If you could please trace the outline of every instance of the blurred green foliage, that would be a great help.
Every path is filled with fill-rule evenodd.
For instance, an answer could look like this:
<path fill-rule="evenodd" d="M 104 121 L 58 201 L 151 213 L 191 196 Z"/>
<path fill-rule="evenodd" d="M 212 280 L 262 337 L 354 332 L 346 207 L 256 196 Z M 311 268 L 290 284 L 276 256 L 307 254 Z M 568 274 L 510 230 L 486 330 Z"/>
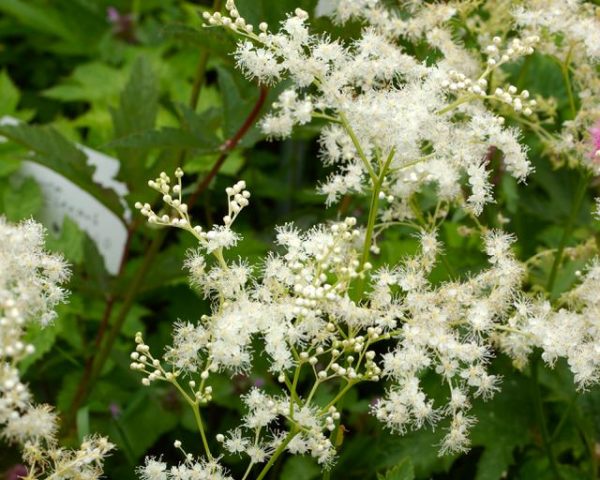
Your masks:
<path fill-rule="evenodd" d="M 45 200 L 37 183 L 18 174 L 21 160 L 31 159 L 67 177 L 121 217 L 124 207 L 115 193 L 96 184 L 78 143 L 107 153 L 120 160 L 119 179 L 129 186 L 128 205 L 150 197 L 145 181 L 183 161 L 186 171 L 201 180 L 219 157 L 223 143 L 237 132 L 259 99 L 260 87 L 243 79 L 233 66 L 234 39 L 222 31 L 201 29 L 200 14 L 209 3 L 173 0 L 0 0 L 0 117 L 8 115 L 25 123 L 0 126 L 0 134 L 11 141 L 0 143 L 0 212 L 12 221 L 39 216 Z M 109 276 L 95 243 L 68 218 L 59 234 L 49 237 L 49 248 L 63 253 L 73 266 L 70 303 L 61 307 L 55 329 L 30 332 L 38 350 L 22 367 L 39 400 L 53 403 L 74 427 L 63 432 L 67 445 L 90 432 L 106 433 L 119 447 L 107 466 L 108 479 L 135 479 L 134 470 L 146 454 L 177 462 L 179 457 L 172 447 L 174 438 L 197 446 L 193 417 L 171 387 L 140 388 L 138 376 L 128 368 L 133 334 L 140 329 L 156 351 L 169 342 L 172 323 L 178 319 L 195 320 L 208 309 L 208 303 L 189 288 L 181 266 L 186 250 L 194 245 L 188 237 L 168 234 L 145 274 L 130 308 L 126 308 L 130 286 L 159 233 L 135 220 L 127 262 L 120 276 Z M 504 378 L 502 391 L 493 400 L 476 404 L 474 412 L 479 421 L 472 434 L 474 448 L 463 456 L 439 457 L 437 451 L 442 432 L 425 429 L 399 437 L 384 432 L 368 413 L 369 403 L 383 393 L 377 386 L 365 387 L 341 403 L 348 416 L 339 459 L 331 478 L 401 480 L 424 479 L 553 479 L 542 446 L 530 371 L 517 372 L 502 356 L 492 366 Z M 302 128 L 284 143 L 268 143 L 254 126 L 230 155 L 192 213 L 208 223 L 222 215 L 223 188 L 238 178 L 245 178 L 253 193 L 253 205 L 240 221 L 244 239 L 232 254 L 257 262 L 271 246 L 274 225 L 295 220 L 301 227 L 341 214 L 333 208 L 326 210 L 313 187 L 325 174 L 317 159 L 315 125 Z M 500 210 L 511 214 L 509 228 L 518 236 L 518 254 L 523 261 L 544 249 L 556 247 L 571 209 L 578 174 L 564 168 L 556 172 L 533 135 L 525 136 L 536 169 L 527 185 L 518 185 L 497 166 L 496 204 L 488 207 L 480 220 L 496 227 Z M 566 367 L 559 363 L 555 369 L 540 372 L 545 412 L 565 480 L 595 478 L 600 431 L 600 390 L 577 395 Z M 476 272 L 485 261 L 476 240 L 458 234 L 465 220 L 459 211 L 453 213 L 441 233 L 446 255 L 431 277 L 436 282 Z M 222 431 L 236 423 L 241 407 L 239 396 L 255 384 L 270 384 L 265 365 L 253 377 L 215 378 L 214 401 L 206 415 L 209 432 Z M 508 72 L 534 93 L 557 96 L 559 111 L 568 106 L 562 80 L 549 59 L 536 55 L 523 75 L 523 64 Z M 83 400 L 72 407 L 87 364 L 94 361 L 100 349 L 95 341 L 111 301 L 107 326 L 114 325 L 121 310 L 126 313 L 107 360 Z M 313 11 L 316 0 L 239 0 L 239 11 L 250 21 L 276 23 L 297 6 Z M 388 234 L 377 263 L 394 262 L 417 249 L 411 231 L 400 228 Z M 276 467 L 269 478 L 308 480 L 320 477 L 320 470 L 310 458 L 292 457 Z M 586 199 L 576 219 L 573 245 L 600 234 L 590 219 L 590 199 Z M 556 294 L 571 287 L 585 259 L 567 260 L 556 285 Z M 527 282 L 534 292 L 548 279 L 551 257 L 541 261 Z M 1 452 L 0 473 L 17 462 L 16 452 Z M 367 206 L 359 199 L 350 199 L 345 211 L 361 216 Z M 203 83 L 196 106 L 190 98 L 199 71 Z M 357 26 L 335 29 L 335 34 L 352 36 Z M 234 473 L 242 466 L 237 458 L 226 459 Z M 427 382 L 430 391 L 445 396 L 434 380 Z M 331 28 L 327 19 L 316 19 L 317 29 Z M 276 97 L 277 88 L 269 91 L 266 106 Z M 334 392 L 322 391 L 323 400 Z M 427 207 L 427 194 L 419 200 Z"/>

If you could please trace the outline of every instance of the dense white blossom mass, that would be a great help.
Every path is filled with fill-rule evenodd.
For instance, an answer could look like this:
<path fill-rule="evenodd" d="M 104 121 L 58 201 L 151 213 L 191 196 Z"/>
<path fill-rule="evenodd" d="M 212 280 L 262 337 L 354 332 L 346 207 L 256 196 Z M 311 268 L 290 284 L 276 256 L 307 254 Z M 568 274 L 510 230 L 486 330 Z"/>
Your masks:
<path fill-rule="evenodd" d="M 60 255 L 47 253 L 44 248 L 44 228 L 31 220 L 13 226 L 0 216 L 0 436 L 3 440 L 20 446 L 23 451 L 23 459 L 28 469 L 28 478 L 59 480 L 63 478 L 93 480 L 101 477 L 103 460 L 113 447 L 105 438 L 95 436 L 85 439 L 78 450 L 65 450 L 57 444 L 58 416 L 49 405 L 35 405 L 30 389 L 21 380 L 19 372 L 19 362 L 36 351 L 34 346 L 26 342 L 25 335 L 28 328 L 34 325 L 48 326 L 56 316 L 55 307 L 65 300 L 66 292 L 62 286 L 70 276 L 68 266 Z"/>
<path fill-rule="evenodd" d="M 470 413 L 474 398 L 491 398 L 501 387 L 501 380 L 488 367 L 500 349 L 522 369 L 535 348 L 549 365 L 565 357 L 580 389 L 599 381 L 600 266 L 595 260 L 558 307 L 522 291 L 528 267 L 517 260 L 511 248 L 514 238 L 506 233 L 481 227 L 476 218 L 494 198 L 494 187 L 490 179 L 493 160 L 500 157 L 503 171 L 522 183 L 533 170 L 515 124 L 529 127 L 549 150 L 569 155 L 591 170 L 597 169 L 600 146 L 597 103 L 600 85 L 588 64 L 598 59 L 600 25 L 588 7 L 577 1 L 528 2 L 516 8 L 509 1 L 486 4 L 492 11 L 487 18 L 478 17 L 477 2 L 404 2 L 402 13 L 377 0 L 339 0 L 331 13 L 335 22 L 360 22 L 363 31 L 350 42 L 310 32 L 308 13 L 296 8 L 275 31 L 265 23 L 250 26 L 230 0 L 225 13 L 204 13 L 208 26 L 223 26 L 241 37 L 234 59 L 248 78 L 270 85 L 289 78 L 293 85 L 282 92 L 260 124 L 269 138 L 288 138 L 297 126 L 321 121 L 320 160 L 333 171 L 319 188 L 329 206 L 348 194 L 371 196 L 366 225 L 352 217 L 302 230 L 289 223 L 276 230 L 276 247 L 259 269 L 226 260 L 223 252 L 241 239 L 230 229 L 239 211 L 249 203 L 244 181 L 227 190 L 229 214 L 208 233 L 192 223 L 181 197 L 181 181 L 172 191 L 166 173 L 149 185 L 162 193 L 173 214 L 156 215 L 148 205 L 137 205 L 152 223 L 183 228 L 196 236 L 200 245 L 186 260 L 192 283 L 213 301 L 213 309 L 196 323 L 180 322 L 175 325 L 173 342 L 162 359 L 154 357 L 140 332 L 131 367 L 144 373 L 143 384 L 164 380 L 177 386 L 200 419 L 200 407 L 212 400 L 211 375 L 216 372 L 249 373 L 259 353 L 254 351 L 258 340 L 281 387 L 281 394 L 270 394 L 257 387 L 242 398 L 248 410 L 238 427 L 215 437 L 225 453 L 247 457 L 246 479 L 255 465 L 264 464 L 261 479 L 281 453 L 309 454 L 327 469 L 335 460 L 336 450 L 329 437 L 341 422 L 336 402 L 360 382 L 386 382 L 386 395 L 371 404 L 372 414 L 391 430 L 400 433 L 450 420 L 440 449 L 442 453 L 463 451 L 469 448 L 469 430 L 477 421 Z M 572 117 L 557 135 L 543 128 L 543 119 L 552 114 L 552 102 L 510 84 L 502 67 L 513 62 L 527 62 L 536 49 L 558 57 L 580 88 L 581 109 L 571 97 Z M 450 207 L 464 210 L 474 221 L 489 267 L 462 278 L 433 285 L 428 278 L 443 252 L 437 233 Z M 416 229 L 421 251 L 395 264 L 374 268 L 369 261 L 386 229 L 398 224 Z M 450 24 L 457 16 L 469 17 L 480 51 L 456 41 Z M 142 480 L 179 478 L 162 461 L 151 459 L 139 470 Z M 192 455 L 179 468 L 197 468 L 226 478 L 205 444 L 207 459 L 196 461 Z M 433 400 L 421 382 L 426 373 L 435 374 L 448 391 L 445 401 Z M 435 187 L 436 210 L 426 218 L 414 199 L 431 186 Z M 402 44 L 425 41 L 437 54 L 423 61 Z M 329 381 L 339 386 L 339 393 L 325 405 L 316 401 L 317 392 Z M 299 384 L 302 371 L 310 377 L 309 386 Z"/>

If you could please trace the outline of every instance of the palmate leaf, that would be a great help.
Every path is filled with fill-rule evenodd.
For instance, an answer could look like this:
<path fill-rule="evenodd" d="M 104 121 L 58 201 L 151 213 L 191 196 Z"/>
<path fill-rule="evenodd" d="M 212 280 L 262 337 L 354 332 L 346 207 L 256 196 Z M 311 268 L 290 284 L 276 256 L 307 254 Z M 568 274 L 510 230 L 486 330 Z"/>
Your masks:
<path fill-rule="evenodd" d="M 89 193 L 121 219 L 123 212 L 123 208 L 116 193 L 112 189 L 107 189 L 95 183 L 92 179 L 94 168 L 87 164 L 87 156 L 71 142 L 64 137 L 55 129 L 49 126 L 34 126 L 25 124 L 0 126 L 0 135 L 20 144 L 35 153 L 32 160 L 53 170 Z"/>

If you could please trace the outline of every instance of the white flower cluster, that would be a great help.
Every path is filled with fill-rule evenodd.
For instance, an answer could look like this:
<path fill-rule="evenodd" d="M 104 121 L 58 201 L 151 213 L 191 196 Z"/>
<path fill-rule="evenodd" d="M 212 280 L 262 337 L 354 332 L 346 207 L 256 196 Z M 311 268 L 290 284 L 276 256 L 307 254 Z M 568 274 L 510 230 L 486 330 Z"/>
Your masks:
<path fill-rule="evenodd" d="M 592 4 L 578 0 L 530 0 L 522 6 L 516 7 L 513 13 L 517 24 L 537 33 L 543 38 L 549 38 L 543 47 L 548 53 L 555 55 L 559 49 L 573 49 L 575 44 L 580 44 L 589 59 L 595 62 L 600 61 L 600 22 L 597 17 Z"/>
<path fill-rule="evenodd" d="M 594 213 L 597 218 L 600 219 L 600 198 L 597 198 L 596 201 L 596 209 Z"/>
<path fill-rule="evenodd" d="M 564 299 L 567 305 L 555 312 L 548 301 L 521 301 L 517 303 L 514 315 L 507 324 L 518 333 L 507 333 L 501 342 L 510 355 L 514 357 L 518 364 L 523 364 L 534 346 L 542 349 L 542 359 L 552 366 L 558 358 L 566 358 L 579 388 L 584 389 L 600 381 L 600 350 L 598 343 L 600 332 L 600 260 L 596 259 L 588 267 L 579 285 L 567 294 Z"/>
<path fill-rule="evenodd" d="M 250 370 L 253 361 L 252 342 L 261 337 L 273 372 L 286 388 L 295 385 L 294 372 L 306 368 L 313 373 L 314 387 L 306 397 L 293 390 L 274 398 L 255 388 L 245 400 L 249 410 L 242 427 L 220 438 L 225 449 L 232 453 L 246 452 L 251 462 L 259 463 L 267 459 L 286 433 L 264 439 L 257 433 L 280 417 L 286 418 L 295 434 L 286 447 L 292 453 L 310 453 L 326 465 L 332 461 L 334 452 L 324 433 L 334 427 L 339 417 L 332 404 L 320 410 L 312 401 L 320 385 L 335 379 L 342 380 L 349 386 L 365 381 L 377 381 L 385 377 L 393 382 L 388 395 L 372 408 L 376 416 L 393 430 L 402 432 L 450 416 L 453 424 L 443 445 L 443 451 L 463 450 L 468 445 L 467 428 L 475 421 L 467 415 L 473 396 L 489 397 L 497 388 L 497 378 L 485 368 L 493 355 L 492 338 L 511 306 L 523 272 L 510 252 L 511 238 L 498 232 L 490 232 L 484 239 L 492 267 L 463 283 L 453 282 L 434 288 L 426 279 L 436 262 L 439 246 L 434 233 L 421 233 L 422 253 L 391 270 L 384 269 L 372 273 L 368 302 L 356 302 L 351 298 L 352 284 L 366 281 L 371 266 L 368 262 L 361 265 L 360 252 L 364 239 L 353 217 L 344 221 L 315 227 L 303 234 L 290 224 L 278 229 L 276 242 L 284 249 L 281 254 L 272 254 L 267 258 L 261 278 L 252 280 L 248 268 L 240 275 L 239 266 L 215 265 L 207 276 L 204 264 L 197 269 L 199 252 L 193 253 L 192 271 L 218 298 L 211 315 L 204 315 L 198 324 L 179 323 L 175 329 L 173 346 L 168 348 L 163 362 L 153 357 L 139 333 L 136 351 L 132 355 L 132 368 L 146 373 L 145 384 L 158 380 L 176 383 L 180 377 L 198 375 L 200 382 L 188 381 L 189 397 L 200 405 L 211 400 L 210 373 L 218 371 L 240 372 Z M 420 377 L 427 370 L 436 372 L 449 389 L 448 406 L 436 406 L 420 388 Z M 374 346 L 384 340 L 396 346 L 378 359 Z"/>
<path fill-rule="evenodd" d="M 23 450 L 23 459 L 28 466 L 28 478 L 45 478 L 50 479 L 67 478 L 95 479 L 101 477 L 103 458 L 114 448 L 105 438 L 91 437 L 85 440 L 78 450 L 66 450 L 58 446 L 55 436 L 58 429 L 58 417 L 49 405 L 35 405 L 29 388 L 21 381 L 18 368 L 19 362 L 35 351 L 33 345 L 27 344 L 24 339 L 27 327 L 33 324 L 47 326 L 56 316 L 55 307 L 65 299 L 66 292 L 61 286 L 69 278 L 69 270 L 62 257 L 44 251 L 44 231 L 42 226 L 30 220 L 18 225 L 10 224 L 0 217 L 0 436 L 6 441 L 19 445 Z"/>
<path fill-rule="evenodd" d="M 165 204 L 172 210 L 173 214 L 166 213 L 159 215 L 153 211 L 150 204 L 137 202 L 135 206 L 148 220 L 152 224 L 175 227 L 190 231 L 197 237 L 203 249 L 209 253 L 219 252 L 223 249 L 227 249 L 236 245 L 240 237 L 235 233 L 230 228 L 242 209 L 249 205 L 250 192 L 246 191 L 246 185 L 244 181 L 240 181 L 225 190 L 228 197 L 228 213 L 223 218 L 224 225 L 216 226 L 206 233 L 200 225 L 192 226 L 188 214 L 188 205 L 182 201 L 182 178 L 184 174 L 179 167 L 175 173 L 177 184 L 171 187 L 171 178 L 163 171 L 157 179 L 147 182 L 150 187 L 160 193 Z"/>
<path fill-rule="evenodd" d="M 224 469 L 215 461 L 201 461 L 195 460 L 191 454 L 186 454 L 185 461 L 176 466 L 170 467 L 163 461 L 152 458 L 146 458 L 145 465 L 136 469 L 141 480 L 233 480 L 233 477 L 227 475 Z"/>
<path fill-rule="evenodd" d="M 422 237 L 423 257 L 414 259 L 385 277 L 386 289 L 396 285 L 406 293 L 399 299 L 390 301 L 389 308 L 400 321 L 392 338 L 398 339 L 395 348 L 382 356 L 384 376 L 394 380 L 387 396 L 372 407 L 376 416 L 394 431 L 404 432 L 409 428 L 419 427 L 425 423 L 434 423 L 446 416 L 452 417 L 451 427 L 442 445 L 442 452 L 461 451 L 468 447 L 468 429 L 476 420 L 468 416 L 472 396 L 488 398 L 497 390 L 498 378 L 487 371 L 487 365 L 493 354 L 492 336 L 502 324 L 509 310 L 514 293 L 520 284 L 522 269 L 510 252 L 511 238 L 499 232 L 489 232 L 485 238 L 485 245 L 492 267 L 463 283 L 451 282 L 435 288 L 426 281 L 428 269 L 434 265 L 437 251 L 435 239 L 429 234 Z M 433 369 L 449 388 L 448 405 L 436 407 L 420 388 L 421 373 Z"/>
<path fill-rule="evenodd" d="M 454 42 L 447 25 L 463 4 L 404 2 L 405 16 L 388 9 L 378 0 L 340 0 L 335 14 L 338 21 L 357 19 L 364 25 L 360 36 L 348 44 L 309 32 L 307 13 L 298 8 L 274 34 L 264 22 L 255 28 L 242 18 L 233 0 L 226 1 L 226 13 L 203 14 L 208 25 L 226 27 L 242 37 L 234 58 L 247 77 L 269 84 L 290 77 L 294 86 L 282 92 L 261 126 L 270 137 L 288 137 L 296 126 L 318 119 L 325 122 L 320 138 L 322 162 L 336 170 L 320 188 L 331 204 L 348 193 L 372 194 L 368 220 L 364 230 L 353 217 L 300 230 L 290 223 L 276 229 L 276 250 L 267 256 L 259 272 L 242 261 L 228 262 L 222 253 L 239 239 L 230 227 L 250 198 L 243 181 L 226 190 L 229 206 L 222 225 L 207 232 L 193 225 L 181 196 L 183 171 L 177 170 L 175 187 L 165 173 L 148 184 L 162 195 L 169 213 L 156 214 L 148 204 L 137 204 L 150 223 L 186 229 L 198 238 L 200 249 L 189 253 L 186 263 L 192 281 L 212 302 L 212 309 L 197 322 L 177 322 L 172 342 L 161 359 L 153 355 L 140 332 L 130 366 L 144 374 L 143 385 L 159 381 L 172 383 L 194 410 L 207 458 L 199 461 L 186 454 L 186 462 L 170 469 L 161 460 L 149 459 L 139 473 L 142 480 L 189 478 L 178 471 L 198 470 L 197 478 L 229 478 L 209 449 L 200 409 L 212 400 L 214 372 L 248 373 L 256 362 L 255 345 L 260 345 L 282 390 L 274 395 L 256 387 L 242 397 L 247 409 L 239 427 L 215 436 L 223 453 L 246 456 L 249 463 L 244 479 L 258 465 L 264 464 L 260 479 L 282 452 L 309 454 L 325 467 L 331 465 L 337 454 L 329 436 L 342 424 L 336 404 L 357 383 L 386 381 L 386 394 L 372 405 L 371 412 L 391 430 L 399 433 L 448 420 L 449 424 L 440 452 L 464 452 L 469 446 L 469 430 L 476 421 L 470 413 L 474 398 L 488 398 L 499 389 L 499 379 L 489 368 L 499 346 L 522 367 L 535 347 L 542 349 L 544 360 L 551 364 L 559 357 L 566 358 L 581 388 L 600 380 L 600 356 L 597 349 L 600 263 L 592 263 L 579 286 L 564 299 L 571 304 L 558 311 L 520 291 L 525 268 L 511 253 L 512 236 L 479 227 L 489 267 L 466 278 L 434 285 L 428 280 L 442 249 L 436 235 L 437 223 L 454 201 L 476 216 L 493 197 L 489 166 L 497 148 L 503 155 L 503 170 L 522 182 L 532 170 L 518 133 L 488 107 L 497 104 L 513 119 L 529 126 L 546 140 L 550 138 L 534 112 L 539 102 L 506 81 L 501 66 L 531 53 L 545 33 L 531 27 L 517 38 L 507 25 L 498 36 L 480 35 L 485 58 L 479 59 Z M 373 269 L 368 256 L 379 249 L 373 242 L 389 224 L 416 226 L 419 220 L 421 252 L 394 265 Z M 426 40 L 443 54 L 439 61 L 424 63 L 404 51 L 397 39 Z M 414 198 L 429 185 L 435 185 L 438 203 L 432 218 L 424 219 Z M 445 401 L 434 401 L 422 381 L 425 374 L 437 375 L 448 391 Z M 340 390 L 328 401 L 324 385 L 336 385 Z M 596 154 L 600 133 L 590 130 Z"/>
<path fill-rule="evenodd" d="M 485 78 L 495 66 L 489 65 L 478 80 L 472 81 L 443 62 L 429 66 L 406 54 L 389 33 L 376 26 L 365 27 L 360 38 L 348 45 L 310 33 L 307 24 L 308 14 L 300 9 L 286 19 L 278 33 L 271 33 L 265 24 L 261 24 L 258 35 L 249 30 L 247 22 L 240 17 L 233 1 L 227 1 L 229 16 L 204 14 L 208 24 L 229 27 L 247 39 L 240 43 L 236 55 L 239 66 L 248 76 L 270 83 L 289 75 L 296 86 L 283 92 L 274 106 L 274 112 L 264 118 L 262 125 L 264 132 L 273 137 L 288 137 L 295 125 L 308 123 L 314 116 L 330 122 L 321 135 L 323 163 L 336 167 L 336 171 L 321 188 L 330 205 L 346 193 L 362 193 L 381 175 L 382 188 L 402 203 L 429 183 L 437 184 L 440 198 L 444 200 L 462 199 L 461 176 L 466 173 L 480 189 L 468 199 L 467 205 L 477 214 L 491 197 L 481 192 L 491 190 L 484 160 L 490 147 L 495 146 L 503 152 L 508 172 L 522 181 L 531 169 L 516 131 L 502 126 L 503 119 L 488 111 L 479 98 L 496 98 L 527 114 L 532 113 L 527 91 L 516 96 L 511 86 L 493 95 L 485 95 L 486 82 Z M 514 39 L 498 60 L 499 64 L 530 52 L 536 36 Z M 479 91 L 454 101 L 453 95 L 463 89 L 468 92 Z M 446 13 L 439 16 L 440 21 L 449 17 Z M 463 114 L 459 117 L 454 115 L 455 110 Z"/>

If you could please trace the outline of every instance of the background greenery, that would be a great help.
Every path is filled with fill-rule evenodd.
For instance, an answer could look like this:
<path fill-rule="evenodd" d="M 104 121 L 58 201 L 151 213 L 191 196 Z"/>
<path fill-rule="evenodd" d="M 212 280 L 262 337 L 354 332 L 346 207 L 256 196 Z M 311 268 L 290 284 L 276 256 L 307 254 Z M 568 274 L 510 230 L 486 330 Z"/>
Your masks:
<path fill-rule="evenodd" d="M 120 216 L 124 212 L 116 195 L 94 184 L 77 143 L 108 153 L 121 161 L 119 177 L 129 188 L 128 204 L 152 198 L 145 181 L 180 164 L 192 178 L 187 193 L 198 197 L 192 213 L 206 224 L 223 215 L 224 188 L 243 177 L 253 193 L 252 205 L 239 220 L 244 240 L 233 253 L 257 262 L 271 246 L 274 225 L 295 220 L 301 227 L 348 213 L 360 217 L 367 207 L 362 199 L 346 198 L 339 207 L 325 209 L 313 186 L 326 175 L 317 158 L 316 124 L 299 129 L 292 139 L 279 143 L 266 142 L 253 123 L 257 109 L 265 110 L 281 88 L 264 89 L 241 78 L 230 55 L 235 40 L 219 30 L 202 30 L 200 13 L 209 3 L 172 0 L 0 0 L 0 116 L 9 115 L 25 122 L 19 126 L 0 128 L 9 141 L 0 144 L 0 213 L 13 221 L 38 215 L 45 201 L 36 182 L 18 175 L 21 159 L 32 158 L 71 179 Z M 73 443 L 91 431 L 107 434 L 119 447 L 107 466 L 107 478 L 129 480 L 145 455 L 161 455 L 173 462 L 180 460 L 172 441 L 180 438 L 191 452 L 198 443 L 193 418 L 172 388 L 158 385 L 142 389 L 139 376 L 128 368 L 134 333 L 140 329 L 155 352 L 169 342 L 172 323 L 178 319 L 195 320 L 209 307 L 189 286 L 181 265 L 187 248 L 193 246 L 188 237 L 151 229 L 134 215 L 125 262 L 119 276 L 109 276 L 95 246 L 73 221 L 67 220 L 61 232 L 48 238 L 51 249 L 62 252 L 73 265 L 70 302 L 61 308 L 55 328 L 32 333 L 38 353 L 22 367 L 39 400 L 55 404 L 62 414 L 64 443 Z M 382 392 L 375 386 L 364 387 L 343 400 L 346 419 L 340 457 L 331 477 L 337 479 L 540 479 L 553 478 L 541 435 L 546 427 L 564 479 L 596 478 L 600 429 L 600 389 L 576 395 L 568 369 L 560 363 L 552 370 L 518 372 L 500 355 L 492 368 L 504 378 L 501 392 L 491 401 L 476 405 L 472 450 L 463 456 L 437 457 L 441 431 L 422 430 L 400 437 L 387 434 L 368 413 L 369 404 Z M 579 173 L 552 165 L 534 136 L 525 132 L 535 170 L 527 185 L 517 185 L 495 160 L 496 204 L 487 208 L 480 221 L 496 227 L 500 210 L 512 218 L 507 228 L 518 235 L 518 255 L 523 260 L 559 244 L 568 217 L 575 221 L 569 244 L 598 241 L 600 230 L 591 220 L 591 199 L 586 197 L 579 209 L 573 204 Z M 455 211 L 440 233 L 447 253 L 432 278 L 435 282 L 467 275 L 485 264 L 477 242 L 458 233 L 467 220 Z M 207 414 L 209 432 L 225 431 L 239 416 L 239 396 L 255 384 L 270 386 L 270 378 L 259 370 L 253 377 L 215 378 L 214 399 Z M 556 97 L 560 116 L 569 118 L 568 104 L 560 70 L 549 59 L 534 55 L 526 69 L 519 63 L 507 72 L 531 92 Z M 238 0 L 240 12 L 251 22 L 265 20 L 273 25 L 298 5 L 311 12 L 317 0 Z M 377 263 L 393 262 L 416 250 L 416 241 L 403 229 L 387 233 Z M 321 477 L 317 466 L 309 458 L 297 457 L 279 463 L 269 478 L 308 480 Z M 566 259 L 556 283 L 554 297 L 571 286 L 589 254 L 584 252 Z M 542 256 L 528 279 L 529 289 L 541 289 L 547 282 L 552 258 Z M 347 38 L 357 33 L 356 24 L 340 30 L 321 17 L 314 22 L 315 27 Z M 18 464 L 17 452 L 4 447 L 0 452 L 0 473 Z M 233 472 L 238 471 L 238 458 L 227 459 Z M 415 54 L 426 60 L 432 53 L 423 48 Z M 444 394 L 434 378 L 428 388 Z M 429 199 L 425 193 L 420 200 L 426 208 Z"/>

